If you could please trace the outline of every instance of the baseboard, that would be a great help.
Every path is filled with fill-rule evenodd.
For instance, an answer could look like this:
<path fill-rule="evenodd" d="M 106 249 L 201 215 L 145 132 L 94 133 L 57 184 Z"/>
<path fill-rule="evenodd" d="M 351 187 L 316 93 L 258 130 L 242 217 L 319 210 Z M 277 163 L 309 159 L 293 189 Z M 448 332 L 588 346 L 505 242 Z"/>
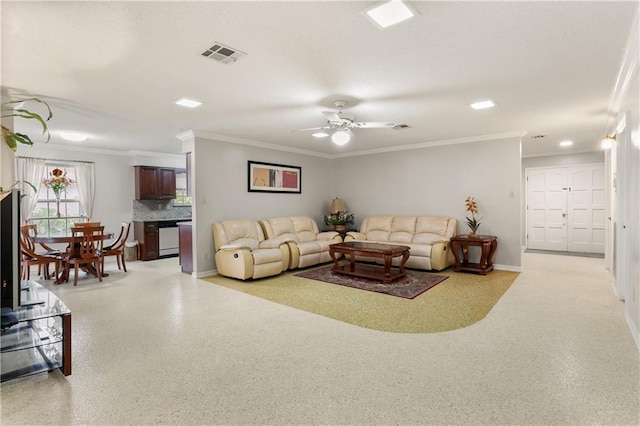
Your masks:
<path fill-rule="evenodd" d="M 217 275 L 217 269 L 214 269 L 212 270 L 200 272 L 192 272 L 191 276 L 197 278 L 203 278 L 212 276 Z"/>
<path fill-rule="evenodd" d="M 524 267 L 520 266 L 502 265 L 494 264 L 494 269 L 496 270 L 500 270 L 514 272 L 523 272 L 523 268 Z"/>
<path fill-rule="evenodd" d="M 637 329 L 635 324 L 630 317 L 628 312 L 625 312 L 625 319 L 627 324 L 629 328 L 633 339 L 639 351 L 640 351 L 640 334 L 638 329 Z"/>

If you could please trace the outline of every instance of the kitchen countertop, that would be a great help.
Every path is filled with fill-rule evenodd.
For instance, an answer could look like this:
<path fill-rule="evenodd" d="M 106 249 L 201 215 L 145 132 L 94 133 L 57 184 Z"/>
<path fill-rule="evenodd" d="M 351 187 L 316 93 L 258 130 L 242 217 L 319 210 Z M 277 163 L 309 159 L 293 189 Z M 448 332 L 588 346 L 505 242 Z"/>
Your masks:
<path fill-rule="evenodd" d="M 173 218 L 143 218 L 133 219 L 134 222 L 147 222 L 168 221 L 175 221 L 180 222 L 187 221 L 191 221 L 191 217 L 183 218 L 185 217 L 179 218 L 171 217 Z"/>

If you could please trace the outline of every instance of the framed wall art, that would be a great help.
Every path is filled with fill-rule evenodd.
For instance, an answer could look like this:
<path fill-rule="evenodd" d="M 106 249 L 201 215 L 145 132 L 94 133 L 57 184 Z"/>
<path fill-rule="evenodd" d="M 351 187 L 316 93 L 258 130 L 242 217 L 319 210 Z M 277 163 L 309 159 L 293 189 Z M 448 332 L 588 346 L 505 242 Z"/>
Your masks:
<path fill-rule="evenodd" d="M 248 161 L 248 192 L 255 192 L 290 193 L 301 193 L 301 167 L 259 162 L 252 161 Z"/>

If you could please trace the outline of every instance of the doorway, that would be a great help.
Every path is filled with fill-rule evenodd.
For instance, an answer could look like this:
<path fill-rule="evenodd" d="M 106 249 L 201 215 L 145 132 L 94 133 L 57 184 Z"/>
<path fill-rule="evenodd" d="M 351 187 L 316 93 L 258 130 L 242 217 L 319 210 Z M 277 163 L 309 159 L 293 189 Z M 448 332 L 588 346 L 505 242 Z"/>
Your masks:
<path fill-rule="evenodd" d="M 607 197 L 604 164 L 582 164 L 558 167 L 543 167 L 529 168 L 525 170 L 526 188 L 526 247 L 532 249 L 604 254 L 606 238 Z"/>

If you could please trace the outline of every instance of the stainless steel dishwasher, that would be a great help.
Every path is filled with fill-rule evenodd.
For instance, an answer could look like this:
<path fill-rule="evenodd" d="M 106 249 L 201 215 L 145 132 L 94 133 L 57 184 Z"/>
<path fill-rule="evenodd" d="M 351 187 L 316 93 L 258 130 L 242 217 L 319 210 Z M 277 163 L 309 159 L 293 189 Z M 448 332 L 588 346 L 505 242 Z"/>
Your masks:
<path fill-rule="evenodd" d="M 171 221 L 158 221 L 159 235 L 159 257 L 166 257 L 177 256 L 179 253 L 179 231 L 176 219 Z"/>

